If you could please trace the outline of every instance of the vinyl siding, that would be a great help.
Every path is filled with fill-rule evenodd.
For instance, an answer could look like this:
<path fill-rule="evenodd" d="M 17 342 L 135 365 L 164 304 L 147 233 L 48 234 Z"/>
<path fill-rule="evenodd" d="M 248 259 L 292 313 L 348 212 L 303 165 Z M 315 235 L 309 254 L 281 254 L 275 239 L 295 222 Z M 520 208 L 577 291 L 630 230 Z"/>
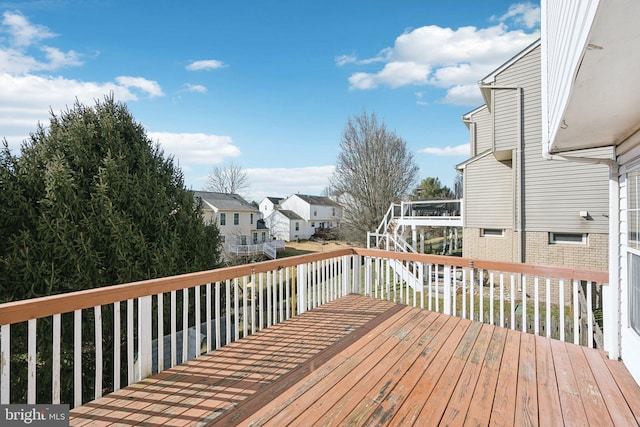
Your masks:
<path fill-rule="evenodd" d="M 585 164 L 558 160 L 546 161 L 540 157 L 539 143 L 534 146 L 526 146 L 527 165 L 527 179 L 525 184 L 526 206 L 526 221 L 525 226 L 527 230 L 579 232 L 584 233 L 608 233 L 608 166 Z M 603 158 L 612 149 L 592 150 L 592 154 L 600 154 Z M 579 211 L 588 211 L 592 219 L 586 220 L 579 216 Z"/>
<path fill-rule="evenodd" d="M 475 130 L 475 151 L 471 153 L 474 156 L 492 148 L 493 143 L 492 136 L 492 128 L 491 115 L 488 109 L 484 108 L 472 116 L 472 119 L 475 124 L 474 128 Z"/>
<path fill-rule="evenodd" d="M 600 2 L 599 0 L 584 0 L 580 1 L 559 1 L 547 2 L 547 15 L 542 17 L 547 31 L 541 35 L 545 41 L 546 79 L 545 96 L 548 108 L 549 135 L 545 138 L 552 141 L 560 126 L 564 111 L 569 98 L 573 80 L 582 61 L 583 48 Z"/>
<path fill-rule="evenodd" d="M 604 165 L 596 165 L 556 160 L 550 161 L 543 159 L 541 152 L 541 92 L 540 47 L 538 47 L 498 75 L 496 79 L 496 86 L 518 86 L 522 88 L 522 101 L 523 123 L 522 135 L 524 147 L 521 172 L 525 175 L 522 185 L 525 212 L 522 227 L 528 231 L 591 233 L 608 233 L 608 167 Z M 519 128 L 517 117 L 512 110 L 517 110 L 516 100 L 513 92 L 504 90 L 495 92 L 496 149 L 503 149 L 517 146 L 517 141 Z M 598 157 L 607 157 L 610 149 L 591 150 L 588 154 Z M 592 219 L 586 220 L 579 216 L 579 211 L 588 211 Z M 511 138 L 515 138 L 515 145 L 508 142 Z"/>
<path fill-rule="evenodd" d="M 495 85 L 501 87 L 522 87 L 522 105 L 525 130 L 524 138 L 528 127 L 535 127 L 539 145 L 540 143 L 540 82 L 541 78 L 540 59 L 540 47 L 538 46 L 497 76 Z M 500 151 L 518 147 L 519 139 L 518 115 L 520 99 L 520 95 L 517 90 L 510 89 L 508 90 L 494 90 L 495 132 L 495 150 Z M 538 106 L 531 110 L 532 105 Z"/>
<path fill-rule="evenodd" d="M 519 130 L 517 125 L 518 121 L 518 92 L 515 90 L 495 90 L 492 92 L 493 98 L 494 124 L 495 134 L 494 151 L 499 151 L 517 148 L 519 139 Z"/>
<path fill-rule="evenodd" d="M 511 228 L 513 223 L 513 177 L 510 162 L 499 162 L 491 154 L 467 165 L 464 178 L 465 186 L 465 227 L 490 228 Z"/>

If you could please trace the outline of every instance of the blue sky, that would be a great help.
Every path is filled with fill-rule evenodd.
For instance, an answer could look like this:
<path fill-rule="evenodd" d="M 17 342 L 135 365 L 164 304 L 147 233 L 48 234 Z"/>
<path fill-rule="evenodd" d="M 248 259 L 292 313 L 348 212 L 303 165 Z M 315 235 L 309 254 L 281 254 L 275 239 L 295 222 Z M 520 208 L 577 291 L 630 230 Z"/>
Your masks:
<path fill-rule="evenodd" d="M 110 93 L 124 103 L 153 140 L 159 142 L 167 155 L 173 155 L 184 172 L 187 188 L 202 189 L 212 168 L 232 161 L 246 169 L 251 186 L 243 195 L 249 200 L 259 201 L 266 196 L 286 196 L 294 193 L 319 194 L 326 187 L 338 154 L 341 134 L 349 117 L 364 111 L 373 112 L 407 142 L 420 168 L 420 178 L 438 176 L 445 185 L 452 186 L 455 175 L 454 165 L 468 158 L 468 131 L 459 117 L 483 103 L 476 82 L 538 38 L 540 8 L 538 2 L 480 1 L 374 0 L 242 1 L 66 0 L 0 1 L 0 133 L 15 151 L 39 122 L 47 124 L 50 110 L 58 113 L 78 100 L 88 105 Z"/>

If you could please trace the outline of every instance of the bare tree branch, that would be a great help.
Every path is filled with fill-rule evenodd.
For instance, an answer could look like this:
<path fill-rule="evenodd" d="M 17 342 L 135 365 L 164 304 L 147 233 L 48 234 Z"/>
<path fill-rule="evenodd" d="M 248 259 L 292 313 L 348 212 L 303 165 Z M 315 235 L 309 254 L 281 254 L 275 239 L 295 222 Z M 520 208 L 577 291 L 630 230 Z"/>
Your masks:
<path fill-rule="evenodd" d="M 208 182 L 204 190 L 229 194 L 238 194 L 248 188 L 248 179 L 246 171 L 238 164 L 234 162 L 229 163 L 221 166 L 215 166 L 208 176 Z"/>
<path fill-rule="evenodd" d="M 406 142 L 392 131 L 388 131 L 384 123 L 379 125 L 375 113 L 368 115 L 365 110 L 361 114 L 349 119 L 343 133 L 340 145 L 341 151 L 337 160 L 336 168 L 330 182 L 335 194 L 341 195 L 340 202 L 343 206 L 343 220 L 345 237 L 360 242 L 365 240 L 367 231 L 375 230 L 391 203 L 399 201 L 400 197 L 407 193 L 416 180 L 419 168 L 414 161 L 412 153 L 407 150 Z"/>

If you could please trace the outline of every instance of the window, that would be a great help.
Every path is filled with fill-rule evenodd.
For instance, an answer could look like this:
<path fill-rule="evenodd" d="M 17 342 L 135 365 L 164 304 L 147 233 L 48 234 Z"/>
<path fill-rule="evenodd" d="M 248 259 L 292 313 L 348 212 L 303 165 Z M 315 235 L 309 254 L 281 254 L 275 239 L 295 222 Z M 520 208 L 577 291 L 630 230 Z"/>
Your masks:
<path fill-rule="evenodd" d="M 266 235 L 264 231 L 261 234 L 262 242 L 265 242 L 266 240 Z"/>
<path fill-rule="evenodd" d="M 295 231 L 299 231 L 299 222 L 296 222 L 295 225 Z"/>
<path fill-rule="evenodd" d="M 234 225 L 239 225 L 239 213 L 235 213 L 233 214 L 234 218 Z"/>
<path fill-rule="evenodd" d="M 583 245 L 587 243 L 587 234 L 579 233 L 555 233 L 551 232 L 553 233 L 549 233 L 549 243 L 552 244 L 579 244 L 577 245 L 583 244 Z"/>
<path fill-rule="evenodd" d="M 253 224 L 254 222 L 254 215 L 252 212 L 250 215 L 250 224 Z"/>
<path fill-rule="evenodd" d="M 504 229 L 490 229 L 486 228 L 488 229 L 481 229 L 481 236 L 486 237 L 503 237 L 504 235 Z"/>
<path fill-rule="evenodd" d="M 640 334 L 640 231 L 640 168 L 630 171 L 627 175 L 627 184 L 628 188 L 627 201 L 628 240 L 627 244 L 628 262 L 628 299 L 629 325 L 636 333 Z"/>
<path fill-rule="evenodd" d="M 317 210 L 315 207 L 314 210 L 313 216 L 317 216 Z"/>
<path fill-rule="evenodd" d="M 312 222 L 311 225 L 312 228 L 315 228 L 315 223 Z"/>
<path fill-rule="evenodd" d="M 258 234 L 259 233 L 255 232 L 253 234 L 253 244 L 257 244 L 258 242 Z"/>
<path fill-rule="evenodd" d="M 221 242 L 224 243 L 225 243 L 226 239 L 226 237 L 227 236 L 223 235 L 219 237 L 221 237 Z"/>
<path fill-rule="evenodd" d="M 333 216 L 337 215 L 335 213 L 335 208 L 336 207 L 332 208 L 332 216 Z"/>
<path fill-rule="evenodd" d="M 220 213 L 220 224 L 221 226 L 225 226 L 226 224 L 226 213 Z"/>

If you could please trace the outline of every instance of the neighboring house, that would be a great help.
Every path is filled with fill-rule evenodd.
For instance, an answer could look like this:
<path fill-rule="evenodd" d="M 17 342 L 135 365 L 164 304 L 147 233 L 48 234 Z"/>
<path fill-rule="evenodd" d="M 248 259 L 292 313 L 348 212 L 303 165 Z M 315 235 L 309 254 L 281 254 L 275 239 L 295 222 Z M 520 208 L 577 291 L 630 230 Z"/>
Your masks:
<path fill-rule="evenodd" d="M 610 197 L 608 216 L 610 220 L 609 247 L 609 285 L 604 287 L 604 347 L 610 358 L 621 358 L 638 383 L 640 383 L 640 270 L 640 107 L 640 80 L 637 73 L 640 66 L 640 28 L 640 2 L 632 0 L 570 2 L 543 0 L 541 5 L 542 17 L 542 151 L 552 164 L 568 167 L 576 162 L 590 164 L 589 168 L 600 177 L 601 185 L 608 186 Z M 574 150 L 594 149 L 607 146 L 614 150 L 613 160 L 598 163 Z M 561 188 L 566 184 L 560 180 L 550 176 L 551 185 Z M 602 164 L 608 165 L 606 176 L 601 173 Z"/>
<path fill-rule="evenodd" d="M 342 214 L 342 206 L 327 197 L 295 194 L 280 202 L 281 209 L 293 211 L 304 220 L 299 231 L 299 239 L 307 239 L 317 234 L 325 234 L 334 231 L 338 228 Z"/>
<path fill-rule="evenodd" d="M 195 191 L 194 196 L 202 200 L 204 217 L 205 222 L 215 222 L 219 228 L 222 241 L 227 249 L 231 245 L 249 245 L 263 242 L 269 240 L 269 231 L 266 227 L 261 215 L 260 211 L 237 194 L 229 194 L 213 192 Z"/>
<path fill-rule="evenodd" d="M 304 238 L 302 232 L 305 223 L 304 219 L 292 211 L 281 209 L 272 212 L 265 220 L 270 230 L 272 237 L 278 240 L 293 241 Z"/>
<path fill-rule="evenodd" d="M 286 241 L 305 240 L 315 236 L 323 236 L 330 235 L 336 231 L 342 217 L 342 209 L 341 205 L 326 197 L 295 194 L 285 199 L 273 197 L 267 197 L 261 201 L 259 205 L 261 213 L 265 215 L 265 221 L 273 236 Z"/>
<path fill-rule="evenodd" d="M 280 207 L 279 205 L 285 198 L 271 197 L 265 197 L 259 204 L 259 209 L 263 217 L 266 218 L 271 215 L 272 212 Z"/>
<path fill-rule="evenodd" d="M 579 163 L 549 162 L 543 159 L 540 152 L 541 130 L 541 44 L 539 40 L 528 47 L 479 82 L 486 104 L 464 115 L 463 120 L 470 132 L 470 159 L 456 166 L 463 174 L 464 196 L 464 231 L 463 256 L 472 258 L 606 270 L 608 265 L 608 169 L 606 165 L 594 166 Z M 605 159 L 611 156 L 611 150 L 601 149 L 582 154 Z"/>

